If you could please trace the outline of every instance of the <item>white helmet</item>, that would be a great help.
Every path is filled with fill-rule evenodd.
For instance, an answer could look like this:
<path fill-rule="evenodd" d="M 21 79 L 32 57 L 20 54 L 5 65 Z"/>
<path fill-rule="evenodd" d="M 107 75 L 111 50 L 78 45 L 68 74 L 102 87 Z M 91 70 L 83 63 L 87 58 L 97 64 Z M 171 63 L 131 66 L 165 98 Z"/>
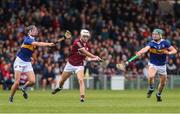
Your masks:
<path fill-rule="evenodd" d="M 87 36 L 90 37 L 90 32 L 88 30 L 84 29 L 82 29 L 80 33 L 81 37 L 83 36 Z"/>

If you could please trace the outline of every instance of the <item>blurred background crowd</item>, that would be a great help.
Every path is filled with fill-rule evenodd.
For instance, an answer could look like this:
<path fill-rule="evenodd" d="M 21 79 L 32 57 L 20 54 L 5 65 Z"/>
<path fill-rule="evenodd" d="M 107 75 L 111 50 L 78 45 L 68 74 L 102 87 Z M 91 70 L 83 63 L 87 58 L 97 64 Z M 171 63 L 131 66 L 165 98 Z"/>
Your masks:
<path fill-rule="evenodd" d="M 90 29 L 92 37 L 88 44 L 91 48 L 91 52 L 98 55 L 106 61 L 98 64 L 97 62 L 86 63 L 86 69 L 88 69 L 90 75 L 97 75 L 104 74 L 110 77 L 116 75 L 120 75 L 123 73 L 116 69 L 116 63 L 126 60 L 135 54 L 140 49 L 146 45 L 151 39 L 151 33 L 154 28 L 160 28 L 165 31 L 164 38 L 166 39 L 179 50 L 180 44 L 180 4 L 175 0 L 165 0 L 161 1 L 157 0 L 34 0 L 1 0 L 0 3 L 0 83 L 2 83 L 4 89 L 9 89 L 13 81 L 13 62 L 26 34 L 25 31 L 25 27 L 33 24 L 39 27 L 39 36 L 35 39 L 38 41 L 52 42 L 57 40 L 59 35 L 63 35 L 64 31 L 68 29 L 73 33 L 73 39 L 64 41 L 57 46 L 52 48 L 44 47 L 37 47 L 33 55 L 34 60 L 33 63 L 33 67 L 36 74 L 42 74 L 42 80 L 41 80 L 43 89 L 46 89 L 47 82 L 52 84 L 55 83 L 55 78 L 60 75 L 64 67 L 72 45 L 73 40 L 79 37 L 79 33 L 82 28 Z M 132 77 L 136 77 L 138 73 L 146 77 L 147 73 L 148 54 L 146 54 L 137 60 L 131 63 L 127 69 L 127 73 L 132 75 Z M 178 50 L 178 54 L 169 56 L 167 63 L 168 74 L 180 74 L 180 54 Z M 22 77 L 22 84 L 27 78 L 22 76 Z"/>

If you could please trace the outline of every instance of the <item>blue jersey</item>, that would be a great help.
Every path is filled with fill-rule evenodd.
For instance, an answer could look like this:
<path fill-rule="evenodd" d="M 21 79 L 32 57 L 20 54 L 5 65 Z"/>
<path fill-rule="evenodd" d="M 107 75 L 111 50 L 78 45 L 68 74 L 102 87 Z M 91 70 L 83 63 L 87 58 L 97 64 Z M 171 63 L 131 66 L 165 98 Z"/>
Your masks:
<path fill-rule="evenodd" d="M 32 55 L 35 48 L 36 47 L 31 44 L 35 41 L 34 38 L 34 37 L 29 36 L 25 36 L 24 39 L 23 43 L 20 50 L 17 55 L 20 59 L 24 60 L 22 61 L 30 62 L 31 60 Z"/>
<path fill-rule="evenodd" d="M 169 42 L 166 40 L 160 39 L 162 40 L 158 43 L 153 40 L 147 44 L 149 45 L 147 46 L 150 46 L 150 51 L 149 49 L 150 55 L 150 63 L 155 64 L 153 65 L 161 66 L 166 64 L 166 57 L 167 55 L 162 52 L 165 50 L 169 50 L 167 49 L 171 46 Z"/>

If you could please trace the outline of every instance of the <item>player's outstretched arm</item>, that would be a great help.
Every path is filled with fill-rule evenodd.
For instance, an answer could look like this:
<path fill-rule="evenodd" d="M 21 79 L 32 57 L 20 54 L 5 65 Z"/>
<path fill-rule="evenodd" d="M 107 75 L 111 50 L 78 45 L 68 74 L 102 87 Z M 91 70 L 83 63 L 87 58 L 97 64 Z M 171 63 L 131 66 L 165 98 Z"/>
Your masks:
<path fill-rule="evenodd" d="M 100 62 L 104 61 L 98 56 L 97 56 L 94 58 L 86 57 L 86 61 L 102 61 Z"/>
<path fill-rule="evenodd" d="M 149 48 L 150 50 L 150 46 L 147 46 L 143 48 L 135 54 L 137 55 L 135 56 L 140 56 L 145 53 L 148 52 Z"/>
<path fill-rule="evenodd" d="M 87 56 L 88 57 L 93 58 L 97 57 L 95 55 L 91 53 L 86 50 L 84 49 L 86 48 L 83 48 L 79 49 L 79 51 Z"/>
<path fill-rule="evenodd" d="M 33 42 L 32 45 L 35 46 L 55 46 L 55 44 L 53 43 L 40 42 Z"/>
<path fill-rule="evenodd" d="M 82 48 L 78 50 L 80 51 L 87 56 L 87 60 L 90 61 L 101 61 L 103 60 L 99 57 L 91 53 L 86 50 L 84 49 L 86 48 Z"/>
<path fill-rule="evenodd" d="M 125 62 L 120 63 L 116 64 L 116 67 L 121 70 L 124 71 L 125 71 L 126 66 L 128 66 L 128 64 L 136 59 L 143 54 L 147 52 L 150 48 L 150 46 L 147 46 L 141 49 L 141 50 L 137 52 L 135 56 L 132 57 Z"/>
<path fill-rule="evenodd" d="M 131 57 L 127 62 L 128 63 L 136 59 L 143 54 L 147 52 L 150 48 L 150 46 L 147 46 L 141 49 L 141 50 L 137 52 L 135 56 Z"/>
<path fill-rule="evenodd" d="M 141 50 L 137 52 L 135 56 L 131 57 L 128 61 L 127 60 L 125 64 L 127 64 L 127 65 L 131 62 L 136 59 L 143 54 L 147 52 L 150 48 L 150 46 L 147 46 L 141 49 Z"/>

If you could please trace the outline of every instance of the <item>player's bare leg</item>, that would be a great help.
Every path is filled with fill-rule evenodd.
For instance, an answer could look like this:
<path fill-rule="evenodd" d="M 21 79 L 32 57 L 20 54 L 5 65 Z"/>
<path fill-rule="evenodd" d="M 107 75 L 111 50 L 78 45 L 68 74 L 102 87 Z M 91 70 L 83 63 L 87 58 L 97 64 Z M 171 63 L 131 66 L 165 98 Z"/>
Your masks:
<path fill-rule="evenodd" d="M 35 76 L 34 71 L 28 71 L 30 72 L 26 72 L 26 73 L 28 80 L 24 85 L 23 88 L 26 89 L 26 88 L 34 85 L 35 83 Z"/>
<path fill-rule="evenodd" d="M 28 95 L 26 91 L 27 87 L 30 87 L 34 85 L 35 83 L 35 76 L 34 71 L 28 71 L 30 72 L 26 72 L 26 73 L 28 80 L 23 86 L 21 89 L 21 91 L 23 92 L 23 96 L 26 100 L 28 97 Z"/>
<path fill-rule="evenodd" d="M 11 88 L 9 100 L 9 102 L 13 102 L 13 98 L 16 91 L 19 86 L 19 84 L 21 72 L 17 70 L 15 70 L 15 81 Z"/>
<path fill-rule="evenodd" d="M 52 94 L 55 94 L 61 90 L 62 90 L 62 88 L 66 80 L 70 77 L 72 73 L 68 72 L 64 72 L 64 70 L 61 76 L 60 82 L 59 83 L 59 87 L 52 91 Z"/>
<path fill-rule="evenodd" d="M 152 93 L 153 93 L 154 89 L 154 78 L 157 71 L 157 70 L 150 66 L 149 65 L 148 72 L 148 87 L 147 98 L 150 98 Z"/>
<path fill-rule="evenodd" d="M 168 77 L 164 75 L 160 75 L 160 82 L 158 87 L 158 91 L 156 95 L 157 101 L 160 102 L 162 101 L 161 96 L 161 94 L 166 83 L 167 78 Z"/>
<path fill-rule="evenodd" d="M 77 75 L 79 83 L 80 95 L 80 101 L 83 102 L 84 102 L 85 92 L 84 78 L 84 69 L 83 69 L 79 71 L 78 70 Z"/>
<path fill-rule="evenodd" d="M 52 90 L 56 89 L 56 83 L 57 83 L 55 79 L 51 78 L 47 80 L 50 81 L 51 87 Z"/>
<path fill-rule="evenodd" d="M 42 81 L 42 89 L 43 91 L 47 89 L 46 88 L 47 81 L 48 80 L 44 79 Z"/>

